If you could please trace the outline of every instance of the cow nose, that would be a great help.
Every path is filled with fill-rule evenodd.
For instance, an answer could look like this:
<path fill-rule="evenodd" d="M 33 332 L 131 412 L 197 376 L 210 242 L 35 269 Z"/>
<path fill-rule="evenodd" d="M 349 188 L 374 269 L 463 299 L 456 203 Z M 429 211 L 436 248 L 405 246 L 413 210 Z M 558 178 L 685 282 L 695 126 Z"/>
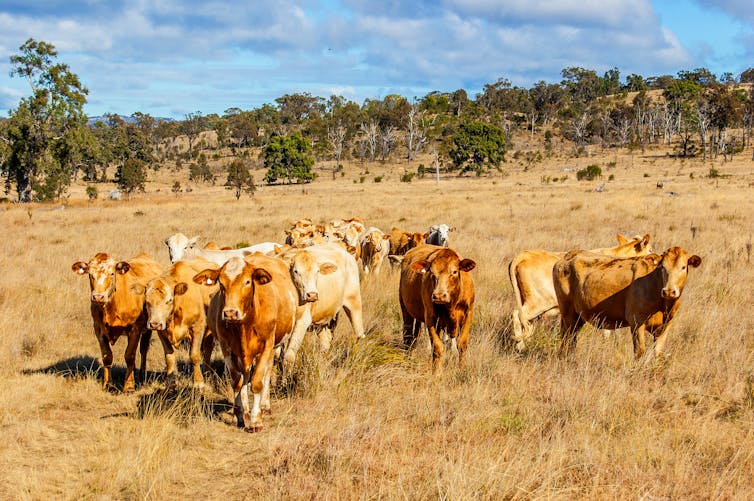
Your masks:
<path fill-rule="evenodd" d="M 432 300 L 434 303 L 443 304 L 448 302 L 446 293 L 433 293 L 432 296 Z"/>
<path fill-rule="evenodd" d="M 165 328 L 162 322 L 158 321 L 150 321 L 149 326 L 150 329 L 155 330 L 165 330 Z"/>
<path fill-rule="evenodd" d="M 309 302 L 316 302 L 318 299 L 318 292 L 307 292 L 305 296 L 306 301 Z"/>
<path fill-rule="evenodd" d="M 92 302 L 99 303 L 103 303 L 105 300 L 105 294 L 101 293 L 93 293 L 92 292 L 91 297 Z"/>
<path fill-rule="evenodd" d="M 240 319 L 240 311 L 236 309 L 224 309 L 223 312 L 223 319 L 227 321 L 236 321 Z"/>
<path fill-rule="evenodd" d="M 678 298 L 679 296 L 678 290 L 676 288 L 672 288 L 668 289 L 666 287 L 664 290 L 663 288 L 661 294 L 663 298 L 667 299 L 671 299 Z"/>

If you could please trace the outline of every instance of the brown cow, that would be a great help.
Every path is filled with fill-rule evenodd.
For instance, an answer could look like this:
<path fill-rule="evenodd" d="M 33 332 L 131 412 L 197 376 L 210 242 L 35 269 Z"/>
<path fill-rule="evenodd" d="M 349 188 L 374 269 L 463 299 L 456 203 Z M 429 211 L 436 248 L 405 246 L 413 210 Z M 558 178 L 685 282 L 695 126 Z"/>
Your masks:
<path fill-rule="evenodd" d="M 618 258 L 582 251 L 571 251 L 553 267 L 553 280 L 561 316 L 561 337 L 560 356 L 566 355 L 575 348 L 578 332 L 586 321 L 600 327 L 613 329 L 627 326 L 631 328 L 635 358 L 639 358 L 645 353 L 645 330 L 649 331 L 655 338 L 654 354 L 660 356 L 666 341 L 668 327 L 680 305 L 680 299 L 688 274 L 689 267 L 698 267 L 701 263 L 701 258 L 678 247 L 672 247 L 660 255 L 652 254 L 642 257 Z"/>
<path fill-rule="evenodd" d="M 211 297 L 216 292 L 216 288 L 201 286 L 193 282 L 193 277 L 199 272 L 209 268 L 217 268 L 217 264 L 201 259 L 176 262 L 162 275 L 149 281 L 146 288 L 145 296 L 148 327 L 157 331 L 164 350 L 167 377 L 174 377 L 176 373 L 175 351 L 183 340 L 190 340 L 190 357 L 193 368 L 193 384 L 198 387 L 204 386 L 204 381 L 201 368 L 202 357 L 209 368 L 214 341 L 213 335 L 207 328 L 207 320 L 206 316 Z"/>
<path fill-rule="evenodd" d="M 402 262 L 399 292 L 399 300 L 402 312 L 404 345 L 409 348 L 415 341 L 422 323 L 426 324 L 433 347 L 433 367 L 435 374 L 441 369 L 442 357 L 445 349 L 441 333 L 446 333 L 452 339 L 456 339 L 459 356 L 459 364 L 463 362 L 463 356 L 468 344 L 469 329 L 472 320 L 475 295 L 473 278 L 469 273 L 477 265 L 472 259 L 462 259 L 457 252 L 449 248 L 423 244 L 409 251 Z"/>
<path fill-rule="evenodd" d="M 220 284 L 220 290 L 211 300 L 208 316 L 209 328 L 216 333 L 222 347 L 226 366 L 232 378 L 235 395 L 235 410 L 238 426 L 252 432 L 262 430 L 261 412 L 270 410 L 269 394 L 274 349 L 294 328 L 298 298 L 297 291 L 290 278 L 288 266 L 281 259 L 254 254 L 244 258 L 231 258 L 219 269 L 209 269 L 202 271 L 193 277 L 194 282 L 210 286 Z M 249 409 L 248 388 L 250 382 L 253 395 L 253 404 Z"/>
<path fill-rule="evenodd" d="M 361 240 L 361 260 L 365 275 L 370 273 L 379 274 L 383 263 L 388 260 L 390 248 L 389 235 L 374 227 L 370 227 L 365 233 Z"/>
<path fill-rule="evenodd" d="M 137 343 L 140 343 L 141 361 L 139 375 L 142 382 L 146 373 L 146 360 L 152 333 L 147 326 L 147 317 L 144 306 L 144 285 L 152 278 L 159 275 L 161 271 L 160 265 L 145 254 L 141 254 L 127 261 L 118 262 L 105 253 L 98 253 L 88 263 L 79 261 L 72 265 L 72 270 L 79 275 L 88 275 L 90 283 L 90 309 L 93 321 L 94 332 L 100 345 L 103 369 L 103 389 L 107 389 L 110 384 L 110 370 L 113 360 L 112 347 L 120 336 L 126 335 L 128 342 L 125 352 L 125 359 L 127 370 L 123 388 L 123 392 L 131 392 L 135 390 L 134 374 Z"/>
<path fill-rule="evenodd" d="M 554 264 L 565 256 L 566 252 L 554 252 L 542 250 L 525 250 L 518 254 L 509 264 L 508 269 L 514 297 L 515 307 L 512 313 L 513 329 L 513 339 L 517 342 L 516 349 L 523 350 L 532 333 L 531 321 L 550 312 L 557 314 L 557 301 L 552 279 L 552 268 Z M 611 248 L 594 249 L 590 251 L 616 257 L 629 257 L 646 255 L 652 252 L 649 242 L 650 236 L 637 236 L 630 240 L 618 233 L 617 238 L 619 245 Z"/>
<path fill-rule="evenodd" d="M 423 243 L 425 239 L 429 236 L 429 232 L 425 234 L 417 232 L 412 233 L 401 230 L 393 226 L 390 233 L 390 255 L 404 255 L 411 249 Z"/>

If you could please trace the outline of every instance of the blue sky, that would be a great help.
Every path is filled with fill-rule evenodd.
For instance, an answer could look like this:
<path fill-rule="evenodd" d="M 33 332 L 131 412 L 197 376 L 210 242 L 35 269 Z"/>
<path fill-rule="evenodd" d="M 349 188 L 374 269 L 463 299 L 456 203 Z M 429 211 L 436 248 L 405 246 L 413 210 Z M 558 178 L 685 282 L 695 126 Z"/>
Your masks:
<path fill-rule="evenodd" d="M 210 0 L 0 0 L 0 115 L 4 115 L 31 91 L 24 80 L 10 77 L 9 59 L 29 37 L 50 42 L 59 50 L 58 60 L 69 65 L 91 91 L 85 111 L 91 116 L 109 112 L 129 115 L 135 111 L 182 119 L 187 112 L 222 113 L 229 107 L 255 108 L 287 93 L 305 92 L 324 97 L 337 94 L 360 103 L 367 98 L 380 98 L 393 93 L 418 98 L 433 90 L 453 91 L 463 87 L 472 96 L 486 84 L 505 77 L 516 85 L 530 86 L 537 81 L 560 82 L 563 67 L 580 66 L 602 72 L 617 66 L 623 78 L 632 72 L 651 77 L 704 66 L 719 75 L 728 71 L 736 76 L 754 64 L 754 11 L 749 0 L 416 0 L 411 2 L 395 0 L 214 1 Z"/>

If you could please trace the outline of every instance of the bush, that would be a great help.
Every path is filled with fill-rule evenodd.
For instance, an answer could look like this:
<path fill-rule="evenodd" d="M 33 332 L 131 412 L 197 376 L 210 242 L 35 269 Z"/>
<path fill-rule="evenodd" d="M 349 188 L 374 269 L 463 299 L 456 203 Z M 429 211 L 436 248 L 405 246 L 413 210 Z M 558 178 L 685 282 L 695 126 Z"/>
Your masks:
<path fill-rule="evenodd" d="M 90 200 L 94 200 L 98 198 L 98 191 L 96 187 L 91 185 L 88 185 L 86 189 L 86 194 L 88 199 Z"/>
<path fill-rule="evenodd" d="M 596 164 L 592 164 L 583 169 L 577 171 L 577 180 L 588 180 L 590 181 L 601 177 L 602 171 L 600 167 Z"/>
<path fill-rule="evenodd" d="M 420 177 L 418 178 L 423 178 L 427 171 L 427 170 L 423 163 L 417 167 L 417 175 Z"/>
<path fill-rule="evenodd" d="M 146 164 L 142 161 L 136 158 L 132 158 L 125 161 L 123 165 L 118 167 L 116 175 L 116 181 L 120 189 L 128 194 L 138 190 L 144 193 L 144 187 L 147 179 Z"/>
<path fill-rule="evenodd" d="M 376 183 L 380 183 L 382 181 L 383 177 L 384 176 L 375 176 L 374 181 Z"/>
<path fill-rule="evenodd" d="M 400 180 L 401 182 L 405 182 L 407 183 L 411 182 L 415 174 L 416 173 L 410 172 L 405 172 L 401 175 Z"/>

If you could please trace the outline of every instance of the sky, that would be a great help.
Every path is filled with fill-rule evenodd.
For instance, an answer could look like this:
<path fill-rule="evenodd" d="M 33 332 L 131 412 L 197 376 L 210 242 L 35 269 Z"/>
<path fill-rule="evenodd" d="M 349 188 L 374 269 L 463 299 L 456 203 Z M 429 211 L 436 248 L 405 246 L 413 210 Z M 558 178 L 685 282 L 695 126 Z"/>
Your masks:
<path fill-rule="evenodd" d="M 517 86 L 530 87 L 538 81 L 560 83 L 562 68 L 578 66 L 601 74 L 617 66 L 624 81 L 627 75 L 655 76 L 704 67 L 717 75 L 730 71 L 735 77 L 754 64 L 754 11 L 749 0 L 339 0 L 238 0 L 234 1 L 192 0 L 0 0 L 0 116 L 7 116 L 31 90 L 25 79 L 10 76 L 10 58 L 29 37 L 55 45 L 59 61 L 68 65 L 90 91 L 84 110 L 90 117 L 112 112 L 128 116 L 137 111 L 159 117 L 182 119 L 189 113 L 222 114 L 229 108 L 253 109 L 287 94 L 307 92 L 320 97 L 339 95 L 361 104 L 366 99 L 381 99 L 392 93 L 418 99 L 432 91 L 451 92 L 463 88 L 472 97 L 486 85 L 504 77 Z"/>

